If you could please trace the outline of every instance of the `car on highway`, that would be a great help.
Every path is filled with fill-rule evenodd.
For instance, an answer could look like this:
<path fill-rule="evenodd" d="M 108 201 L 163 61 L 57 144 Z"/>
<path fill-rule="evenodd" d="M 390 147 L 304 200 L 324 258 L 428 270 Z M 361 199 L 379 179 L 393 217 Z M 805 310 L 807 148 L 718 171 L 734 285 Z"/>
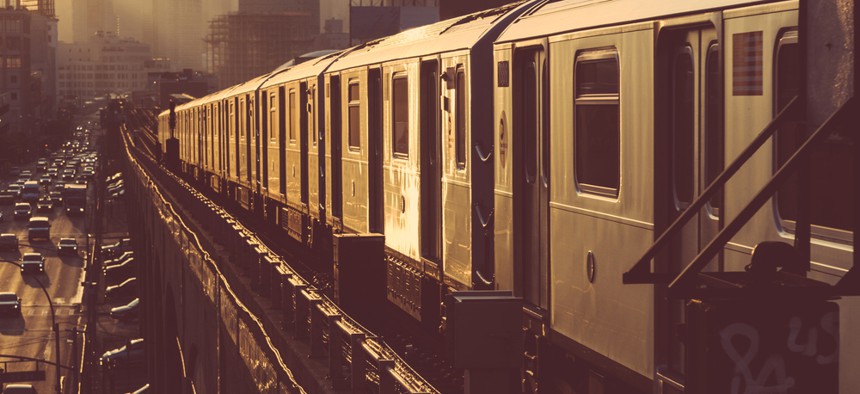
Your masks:
<path fill-rule="evenodd" d="M 17 194 L 18 193 L 13 190 L 3 190 L 5 191 L 0 191 L 0 204 L 5 205 L 11 204 L 14 203 Z"/>
<path fill-rule="evenodd" d="M 4 394 L 38 394 L 32 384 L 26 383 L 13 383 L 6 385 L 2 392 Z"/>
<path fill-rule="evenodd" d="M 21 170 L 19 174 L 19 179 L 23 179 L 25 178 L 29 180 L 32 176 L 33 175 L 31 170 Z"/>
<path fill-rule="evenodd" d="M 39 183 L 44 186 L 48 186 L 51 184 L 52 180 L 51 176 L 46 174 L 44 175 L 42 175 L 39 180 Z"/>
<path fill-rule="evenodd" d="M 21 298 L 16 295 L 16 293 L 10 292 L 0 292 L 0 312 L 7 314 L 21 314 Z"/>
<path fill-rule="evenodd" d="M 105 291 L 104 298 L 109 301 L 114 302 L 127 302 L 131 299 L 137 297 L 138 288 L 137 283 L 138 282 L 136 277 L 131 277 L 121 283 L 116 285 L 108 286 Z"/>
<path fill-rule="evenodd" d="M 135 298 L 127 304 L 120 306 L 112 308 L 110 312 L 110 316 L 115 319 L 122 321 L 127 320 L 131 320 L 137 318 L 139 308 L 140 300 L 139 298 Z"/>
<path fill-rule="evenodd" d="M 47 172 L 47 174 L 49 177 L 54 178 L 58 177 L 59 173 L 58 168 L 56 167 L 50 167 Z"/>
<path fill-rule="evenodd" d="M 124 346 L 104 352 L 99 361 L 100 365 L 119 364 L 126 364 L 137 361 L 142 361 L 144 358 L 145 351 L 143 338 L 130 339 Z"/>
<path fill-rule="evenodd" d="M 52 212 L 53 208 L 53 203 L 50 198 L 47 195 L 40 198 L 36 205 L 36 208 L 37 212 Z"/>
<path fill-rule="evenodd" d="M 15 220 L 21 220 L 29 218 L 32 214 L 32 209 L 30 204 L 25 202 L 19 202 L 21 203 L 16 203 L 13 209 L 13 216 Z"/>
<path fill-rule="evenodd" d="M 49 192 L 49 197 L 51 201 L 55 204 L 61 204 L 63 201 L 61 192 L 57 190 L 55 190 Z"/>
<path fill-rule="evenodd" d="M 60 239 L 57 245 L 57 251 L 58 255 L 61 254 L 77 254 L 78 245 L 77 244 L 77 240 L 74 238 L 64 238 L 60 238 Z"/>
<path fill-rule="evenodd" d="M 23 254 L 19 262 L 21 273 L 32 272 L 44 272 L 45 268 L 44 267 L 45 260 L 41 253 L 35 252 L 29 252 Z"/>
<path fill-rule="evenodd" d="M 23 187 L 23 184 L 20 184 L 16 182 L 17 183 L 13 183 L 8 186 L 7 191 L 10 191 L 14 193 L 16 198 L 21 196 Z"/>
<path fill-rule="evenodd" d="M 36 239 L 46 239 L 50 240 L 50 222 L 48 218 L 41 216 L 31 217 L 28 226 L 28 239 L 32 241 Z"/>
<path fill-rule="evenodd" d="M 2 233 L 0 236 L 0 249 L 8 251 L 13 251 L 17 252 L 19 249 L 19 244 L 18 239 L 16 234 L 12 233 Z"/>

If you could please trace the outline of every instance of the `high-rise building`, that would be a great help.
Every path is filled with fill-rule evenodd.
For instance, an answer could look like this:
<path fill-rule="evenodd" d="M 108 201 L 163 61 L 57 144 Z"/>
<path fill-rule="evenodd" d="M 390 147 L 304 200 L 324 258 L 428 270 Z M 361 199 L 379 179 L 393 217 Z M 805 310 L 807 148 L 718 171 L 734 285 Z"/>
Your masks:
<path fill-rule="evenodd" d="M 149 46 L 130 38 L 121 38 L 112 32 L 98 32 L 85 43 L 60 43 L 58 51 L 58 95 L 63 99 L 69 101 L 78 101 L 109 94 L 129 93 L 147 88 L 147 77 L 146 62 L 152 59 Z"/>
<path fill-rule="evenodd" d="M 439 21 L 439 0 L 350 0 L 349 19 L 349 29 L 351 44 L 356 45 L 394 34 L 407 29 L 432 23 Z"/>
<path fill-rule="evenodd" d="M 158 56 L 171 58 L 173 66 L 179 69 L 189 68 L 199 70 L 205 68 L 207 61 L 207 47 L 204 39 L 207 34 L 209 21 L 219 15 L 222 15 L 236 9 L 231 0 L 153 0 L 152 15 L 152 36 L 153 52 Z"/>
<path fill-rule="evenodd" d="M 272 70 L 301 54 L 321 48 L 316 47 L 320 30 L 319 16 L 320 12 L 318 0 L 240 0 L 239 5 L 239 12 L 222 15 L 210 21 L 209 33 L 205 39 L 208 46 L 208 70 L 218 77 L 220 88 L 244 81 Z"/>
<path fill-rule="evenodd" d="M 0 25 L 4 26 L 0 33 L 0 94 L 4 99 L 4 114 L 0 121 L 0 146 L 4 151 L 0 153 L 0 157 L 19 154 L 31 148 L 31 144 L 40 138 L 43 127 L 42 121 L 54 115 L 55 93 L 49 90 L 53 84 L 56 73 L 55 66 L 56 34 L 57 20 L 50 16 L 23 8 L 19 2 L 13 5 L 7 0 L 5 8 L 0 8 Z"/>

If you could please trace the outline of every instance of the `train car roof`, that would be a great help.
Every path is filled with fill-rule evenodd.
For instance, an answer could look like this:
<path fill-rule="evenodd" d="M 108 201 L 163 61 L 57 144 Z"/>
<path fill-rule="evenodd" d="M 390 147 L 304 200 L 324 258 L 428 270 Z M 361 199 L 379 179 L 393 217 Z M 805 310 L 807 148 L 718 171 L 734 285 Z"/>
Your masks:
<path fill-rule="evenodd" d="M 474 46 L 494 24 L 507 14 L 520 7 L 525 7 L 527 1 L 523 1 L 423 26 L 414 28 L 358 46 L 346 51 L 331 67 L 329 71 L 338 71 L 371 64 L 377 64 L 388 61 L 441 53 L 470 48 Z"/>
<path fill-rule="evenodd" d="M 292 81 L 300 80 L 317 76 L 325 70 L 343 51 L 337 51 L 330 54 L 306 61 L 277 73 L 265 82 L 261 87 L 266 88 Z"/>
<path fill-rule="evenodd" d="M 565 0 L 548 2 L 521 16 L 505 30 L 497 40 L 497 43 L 516 41 L 593 28 L 647 20 L 715 9 L 720 9 L 771 2 L 763 0 L 602 0 Z"/>

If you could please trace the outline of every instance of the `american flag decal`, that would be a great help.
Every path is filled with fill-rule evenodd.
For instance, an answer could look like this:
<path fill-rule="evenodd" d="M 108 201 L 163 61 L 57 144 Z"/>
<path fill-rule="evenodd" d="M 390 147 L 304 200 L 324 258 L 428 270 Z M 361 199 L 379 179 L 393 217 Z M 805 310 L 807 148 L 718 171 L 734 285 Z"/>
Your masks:
<path fill-rule="evenodd" d="M 733 60 L 732 64 L 733 84 L 733 96 L 739 96 L 762 95 L 762 69 L 763 71 L 762 62 L 763 38 L 762 31 L 733 34 Z"/>

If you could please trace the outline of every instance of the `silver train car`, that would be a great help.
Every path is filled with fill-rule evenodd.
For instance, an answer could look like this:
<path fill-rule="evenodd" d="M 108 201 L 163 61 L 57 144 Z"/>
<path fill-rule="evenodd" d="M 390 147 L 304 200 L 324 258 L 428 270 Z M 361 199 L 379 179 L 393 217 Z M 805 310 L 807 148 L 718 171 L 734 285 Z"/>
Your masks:
<path fill-rule="evenodd" d="M 667 296 L 666 285 L 627 285 L 620 279 L 666 229 L 756 137 L 799 91 L 798 1 L 668 0 L 553 1 L 533 0 L 428 25 L 281 69 L 176 107 L 180 171 L 322 256 L 335 256 L 333 239 L 343 234 L 383 234 L 382 284 L 387 300 L 427 327 L 438 327 L 446 318 L 442 298 L 454 291 L 474 289 L 510 290 L 523 299 L 524 351 L 521 385 L 524 392 L 683 392 L 685 375 L 682 303 Z M 852 221 L 829 207 L 852 206 L 850 180 L 832 169 L 848 167 L 853 155 L 844 139 L 831 138 L 814 158 L 817 190 L 812 217 L 811 278 L 834 284 L 852 267 Z M 787 160 L 798 141 L 782 136 L 768 143 L 679 233 L 679 238 L 654 265 L 663 273 L 678 274 L 773 175 L 775 165 Z M 783 190 L 759 210 L 706 268 L 713 271 L 743 271 L 761 241 L 794 242 L 797 213 L 791 190 Z M 839 392 L 847 393 L 860 384 L 855 373 L 860 345 L 850 334 L 858 322 L 843 318 L 839 332 Z M 159 115 L 159 140 L 164 147 L 171 136 L 168 110 Z M 843 316 L 857 315 L 858 301 L 849 298 L 838 301 Z"/>

